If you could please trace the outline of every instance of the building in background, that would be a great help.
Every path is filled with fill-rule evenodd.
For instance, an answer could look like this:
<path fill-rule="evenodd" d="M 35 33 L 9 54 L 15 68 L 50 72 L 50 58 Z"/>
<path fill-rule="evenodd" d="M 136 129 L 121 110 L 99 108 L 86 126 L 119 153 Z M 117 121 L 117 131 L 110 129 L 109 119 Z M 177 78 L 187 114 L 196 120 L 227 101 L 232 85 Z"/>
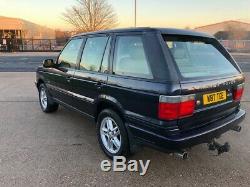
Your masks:
<path fill-rule="evenodd" d="M 238 21 L 234 21 L 230 20 L 232 21 L 226 21 L 218 23 L 208 25 L 195 28 L 196 31 L 204 32 L 214 36 L 219 40 L 220 40 L 223 45 L 229 50 L 233 51 L 250 52 L 250 23 L 247 23 Z"/>
<path fill-rule="evenodd" d="M 205 32 L 210 34 L 213 35 L 220 31 L 227 31 L 229 27 L 230 29 L 231 27 L 235 28 L 239 28 L 247 31 L 250 31 L 250 23 L 248 23 L 237 21 L 229 20 L 231 21 L 226 21 L 218 23 L 207 25 L 195 28 L 195 30 L 202 32 Z"/>
<path fill-rule="evenodd" d="M 29 38 L 38 39 L 55 39 L 55 31 L 52 29 L 42 26 L 36 24 L 28 21 L 16 18 L 2 17 L 0 17 L 0 38 L 9 37 L 11 36 L 16 38 L 31 39 Z"/>
<path fill-rule="evenodd" d="M 222 39 L 249 39 L 250 41 L 250 34 L 248 37 L 248 35 L 250 32 L 250 23 L 247 23 L 238 21 L 234 21 L 230 20 L 231 21 L 226 21 L 218 23 L 207 25 L 195 28 L 196 31 L 204 32 L 207 33 L 211 35 L 220 36 L 225 37 Z M 230 37 L 236 37 L 234 38 L 229 38 L 230 36 L 230 34 L 234 34 L 234 35 Z"/>
<path fill-rule="evenodd" d="M 21 19 L 5 17 L 0 16 L 0 51 L 10 51 L 8 52 L 17 51 L 48 51 L 52 50 L 56 48 L 56 40 L 55 30 Z"/>

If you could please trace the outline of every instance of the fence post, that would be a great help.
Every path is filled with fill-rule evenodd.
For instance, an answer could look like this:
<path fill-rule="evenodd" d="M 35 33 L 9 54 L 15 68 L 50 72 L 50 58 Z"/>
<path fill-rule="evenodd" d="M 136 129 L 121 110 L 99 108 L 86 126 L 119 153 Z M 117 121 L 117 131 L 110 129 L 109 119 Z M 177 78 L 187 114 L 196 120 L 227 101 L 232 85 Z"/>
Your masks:
<path fill-rule="evenodd" d="M 24 43 L 23 39 L 21 39 L 22 45 L 22 51 L 24 51 Z"/>
<path fill-rule="evenodd" d="M 34 49 L 33 38 L 31 39 L 32 41 L 32 51 L 34 51 Z"/>
<path fill-rule="evenodd" d="M 50 48 L 50 52 L 52 49 L 52 47 L 51 40 L 49 40 Z"/>

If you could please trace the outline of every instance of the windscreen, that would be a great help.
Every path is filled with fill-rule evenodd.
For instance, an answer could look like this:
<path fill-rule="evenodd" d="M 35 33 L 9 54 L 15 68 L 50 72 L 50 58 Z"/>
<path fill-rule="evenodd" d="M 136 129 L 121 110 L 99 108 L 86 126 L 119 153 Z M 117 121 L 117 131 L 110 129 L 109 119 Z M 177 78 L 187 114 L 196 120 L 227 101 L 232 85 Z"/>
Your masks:
<path fill-rule="evenodd" d="M 168 36 L 164 36 L 164 39 L 178 67 L 181 74 L 183 78 L 188 78 L 211 77 L 234 75 L 238 74 L 239 72 L 226 56 L 224 56 L 217 41 L 215 39 L 192 37 Z"/>

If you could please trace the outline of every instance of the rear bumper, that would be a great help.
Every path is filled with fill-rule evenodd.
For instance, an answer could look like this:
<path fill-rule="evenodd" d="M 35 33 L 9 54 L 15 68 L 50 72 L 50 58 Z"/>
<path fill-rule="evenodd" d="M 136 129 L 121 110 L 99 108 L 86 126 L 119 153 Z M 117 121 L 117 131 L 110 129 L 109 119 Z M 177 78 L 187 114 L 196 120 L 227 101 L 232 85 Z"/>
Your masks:
<path fill-rule="evenodd" d="M 235 115 L 234 113 L 233 119 L 231 116 L 230 120 L 227 119 L 219 120 L 208 125 L 207 126 L 192 130 L 188 131 L 189 132 L 182 133 L 175 135 L 164 135 L 146 130 L 137 126 L 131 125 L 133 124 L 128 124 L 129 131 L 131 135 L 136 139 L 134 140 L 138 140 L 143 143 L 150 144 L 150 145 L 161 149 L 174 150 L 182 149 L 194 146 L 199 144 L 206 143 L 210 142 L 212 139 L 218 137 L 224 133 L 230 130 L 235 126 L 239 125 L 240 121 L 241 123 L 245 117 L 246 114 L 244 110 L 239 110 Z"/>

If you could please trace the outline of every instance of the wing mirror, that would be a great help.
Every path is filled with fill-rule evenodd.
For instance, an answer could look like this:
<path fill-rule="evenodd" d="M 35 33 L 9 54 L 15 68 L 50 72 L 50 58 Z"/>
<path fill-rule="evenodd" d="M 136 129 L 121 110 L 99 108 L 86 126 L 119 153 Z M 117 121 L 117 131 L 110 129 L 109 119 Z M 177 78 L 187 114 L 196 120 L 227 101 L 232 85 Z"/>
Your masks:
<path fill-rule="evenodd" d="M 55 63 L 53 59 L 47 59 L 43 61 L 43 67 L 46 68 L 50 68 L 55 67 L 56 64 Z"/>

